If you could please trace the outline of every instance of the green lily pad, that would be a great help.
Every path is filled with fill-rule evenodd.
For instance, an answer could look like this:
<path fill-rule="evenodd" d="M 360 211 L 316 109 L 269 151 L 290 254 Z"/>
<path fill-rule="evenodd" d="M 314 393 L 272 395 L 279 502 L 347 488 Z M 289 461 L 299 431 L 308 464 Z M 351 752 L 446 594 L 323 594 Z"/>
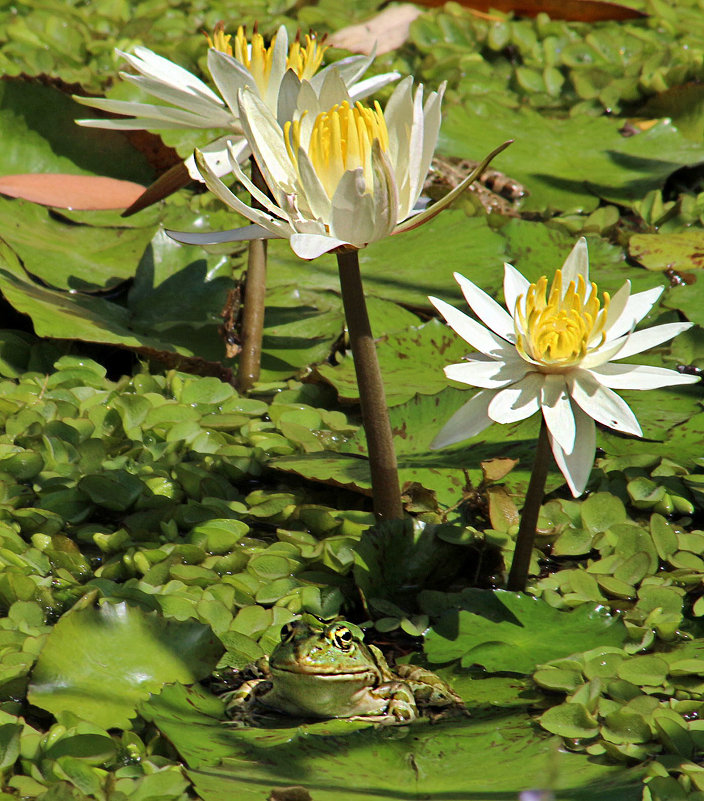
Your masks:
<path fill-rule="evenodd" d="M 430 726 L 424 721 L 404 727 L 376 727 L 360 721 L 336 720 L 305 724 L 283 717 L 268 728 L 237 728 L 222 726 L 222 705 L 206 693 L 174 685 L 142 705 L 139 712 L 153 722 L 171 741 L 189 766 L 188 774 L 203 801 L 219 801 L 232 796 L 245 801 L 264 798 L 273 790 L 295 786 L 304 788 L 318 801 L 337 801 L 352 794 L 361 801 L 378 801 L 398 796 L 400 787 L 408 801 L 427 799 L 435 801 L 450 797 L 475 798 L 515 798 L 525 787 L 544 787 L 548 763 L 560 798 L 583 801 L 596 797 L 610 801 L 635 801 L 640 797 L 639 772 L 592 762 L 583 755 L 555 751 L 550 740 L 536 735 L 515 697 L 524 689 L 505 681 L 492 689 L 505 707 L 499 728 L 495 717 L 482 715 L 467 719 L 451 720 Z"/>
<path fill-rule="evenodd" d="M 460 658 L 463 667 L 478 664 L 490 671 L 507 671 L 530 674 L 536 665 L 597 646 L 620 646 L 626 638 L 626 629 L 618 618 L 610 616 L 601 605 L 582 604 L 571 612 L 559 611 L 539 599 L 523 594 L 498 590 L 494 592 L 482 591 L 463 592 L 463 609 L 447 611 L 425 638 L 425 653 L 430 662 L 441 663 Z M 550 637 L 545 636 L 545 631 L 550 631 Z"/>
<path fill-rule="evenodd" d="M 470 104 L 448 108 L 441 131 L 440 148 L 444 154 L 464 158 L 478 158 L 502 141 L 514 137 L 515 143 L 500 155 L 492 166 L 524 184 L 530 193 L 524 202 L 524 209 L 535 211 L 592 212 L 602 198 L 615 203 L 626 204 L 642 197 L 650 190 L 662 187 L 667 177 L 683 165 L 696 164 L 704 159 L 704 147 L 688 140 L 668 121 L 660 122 L 645 132 L 627 138 L 620 134 L 623 120 L 581 115 L 564 119 L 554 119 L 530 108 L 508 109 L 500 100 L 489 97 L 473 97 Z"/>
<path fill-rule="evenodd" d="M 124 602 L 115 604 L 108 602 L 93 607 L 91 594 L 55 625 L 47 639 L 34 669 L 28 695 L 30 702 L 58 716 L 68 711 L 105 728 L 117 727 L 129 729 L 138 703 L 167 683 L 177 681 L 191 683 L 209 674 L 223 650 L 208 627 L 194 621 L 182 622 L 164 619 L 155 613 L 147 613 Z"/>
<path fill-rule="evenodd" d="M 655 234 L 636 234 L 629 239 L 629 249 L 630 255 L 648 269 L 658 271 L 671 270 L 680 271 L 697 270 L 704 267 L 704 232 L 693 230 L 677 233 Z"/>

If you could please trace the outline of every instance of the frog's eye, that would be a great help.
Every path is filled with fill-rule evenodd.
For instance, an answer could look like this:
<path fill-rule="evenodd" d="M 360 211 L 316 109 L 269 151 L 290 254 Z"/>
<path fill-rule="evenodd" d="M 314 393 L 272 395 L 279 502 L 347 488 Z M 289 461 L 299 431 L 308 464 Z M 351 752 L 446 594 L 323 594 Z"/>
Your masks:
<path fill-rule="evenodd" d="M 280 633 L 281 642 L 284 643 L 288 642 L 293 639 L 294 635 L 296 631 L 296 627 L 295 622 L 293 623 L 289 622 L 284 625 L 281 630 Z"/>
<path fill-rule="evenodd" d="M 331 632 L 331 637 L 335 646 L 344 651 L 349 651 L 352 647 L 354 640 L 352 632 L 347 628 L 343 626 L 340 626 Z"/>

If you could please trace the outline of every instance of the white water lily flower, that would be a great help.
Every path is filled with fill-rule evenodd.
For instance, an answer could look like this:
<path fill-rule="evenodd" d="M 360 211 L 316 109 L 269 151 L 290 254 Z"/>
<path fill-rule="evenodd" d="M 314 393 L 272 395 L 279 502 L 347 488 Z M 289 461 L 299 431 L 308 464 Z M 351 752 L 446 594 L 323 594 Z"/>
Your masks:
<path fill-rule="evenodd" d="M 481 354 L 445 368 L 447 377 L 482 389 L 453 415 L 430 445 L 438 449 L 475 436 L 493 422 L 513 423 L 540 411 L 547 426 L 553 455 L 574 496 L 583 493 L 595 458 L 595 421 L 623 433 L 642 436 L 641 429 L 630 407 L 613 390 L 625 389 L 642 390 L 696 382 L 699 378 L 659 367 L 616 362 L 667 341 L 691 327 L 691 323 L 669 323 L 634 332 L 635 325 L 647 314 L 662 292 L 662 286 L 631 295 L 629 281 L 611 298 L 605 292 L 600 303 L 596 285 L 589 282 L 586 240 L 581 237 L 556 275 L 548 293 L 546 277 L 531 285 L 511 264 L 505 264 L 504 293 L 507 311 L 464 276 L 454 273 L 468 304 L 483 325 L 440 299 L 429 298 L 451 327 Z"/>
<path fill-rule="evenodd" d="M 304 43 L 297 38 L 290 44 L 285 26 L 279 28 L 269 47 L 265 46 L 262 35 L 255 32 L 248 43 L 243 27 L 239 28 L 234 38 L 234 48 L 230 43 L 231 38 L 219 24 L 209 42 L 208 69 L 219 94 L 186 69 L 144 47 L 135 47 L 133 54 L 117 51 L 138 74 L 121 72 L 120 76 L 167 105 L 74 96 L 79 103 L 105 111 L 125 115 L 122 119 L 79 119 L 76 123 L 88 127 L 128 130 L 155 129 L 224 129 L 224 134 L 201 149 L 211 170 L 219 177 L 230 172 L 228 142 L 232 146 L 238 160 L 242 161 L 251 153 L 242 134 L 237 103 L 237 92 L 245 86 L 251 87 L 274 114 L 285 113 L 295 107 L 298 93 L 303 82 L 315 93 L 320 91 L 327 74 L 334 69 L 350 96 L 357 100 L 365 97 L 399 78 L 399 72 L 390 72 L 359 81 L 373 61 L 373 56 L 351 56 L 318 71 L 327 47 L 313 35 L 306 35 Z M 203 181 L 192 156 L 185 163 L 192 178 Z"/>
<path fill-rule="evenodd" d="M 212 234 L 167 233 L 178 241 L 194 244 L 209 244 L 255 238 L 287 238 L 297 256 L 308 260 L 340 247 L 360 248 L 383 237 L 412 229 L 434 216 L 451 201 L 485 168 L 489 160 L 509 143 L 497 149 L 447 196 L 422 213 L 414 213 L 430 165 L 439 132 L 444 84 L 423 101 L 423 86 L 413 92 L 413 78 L 407 77 L 396 87 L 383 112 L 378 104 L 369 109 L 349 96 L 326 107 L 325 101 L 346 91 L 334 73 L 325 78 L 318 96 L 302 83 L 297 108 L 291 110 L 291 120 L 282 126 L 259 96 L 248 87 L 239 92 L 240 119 L 255 159 L 272 194 L 273 200 L 261 193 L 243 173 L 232 151 L 231 163 L 234 174 L 264 209 L 251 208 L 234 195 L 196 152 L 196 159 L 208 187 L 226 204 L 253 222 L 253 226 Z"/>

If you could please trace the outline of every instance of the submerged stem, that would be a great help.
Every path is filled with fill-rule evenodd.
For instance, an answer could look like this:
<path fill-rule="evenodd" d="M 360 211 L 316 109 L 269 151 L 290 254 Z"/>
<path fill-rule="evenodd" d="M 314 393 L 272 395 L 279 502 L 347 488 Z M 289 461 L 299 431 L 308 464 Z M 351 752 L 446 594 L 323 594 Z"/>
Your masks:
<path fill-rule="evenodd" d="M 260 376 L 262 343 L 266 295 L 267 240 L 250 240 L 249 245 L 241 331 L 241 351 L 239 358 L 236 385 L 239 392 L 244 393 L 250 390 Z M 252 182 L 264 192 L 269 192 L 260 170 L 253 157 L 250 157 Z M 252 197 L 252 207 L 261 208 L 260 204 Z"/>
<path fill-rule="evenodd" d="M 522 513 L 512 562 L 507 583 L 507 589 L 511 591 L 525 591 L 533 545 L 535 537 L 539 512 L 543 500 L 546 480 L 551 457 L 551 453 L 547 427 L 543 417 L 541 423 L 534 463 Z"/>
<path fill-rule="evenodd" d="M 363 423 L 367 441 L 371 477 L 374 511 L 377 521 L 401 518 L 403 514 L 396 459 L 384 388 L 367 311 L 362 284 L 357 250 L 349 250 L 337 254 L 342 297 L 360 396 Z"/>

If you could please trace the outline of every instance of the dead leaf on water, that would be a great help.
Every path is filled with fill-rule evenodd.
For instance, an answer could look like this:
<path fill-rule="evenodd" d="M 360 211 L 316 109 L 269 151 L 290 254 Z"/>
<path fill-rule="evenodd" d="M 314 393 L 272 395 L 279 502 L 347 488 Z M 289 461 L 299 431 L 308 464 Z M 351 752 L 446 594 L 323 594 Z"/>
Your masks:
<path fill-rule="evenodd" d="M 23 199 L 46 206 L 79 210 L 103 210 L 122 209 L 132 204 L 144 191 L 144 187 L 134 182 L 101 176 L 79 175 L 55 173 L 31 173 L 0 176 L 0 193 L 9 197 Z"/>
<path fill-rule="evenodd" d="M 409 4 L 405 4 L 388 8 L 366 22 L 346 27 L 336 32 L 328 39 L 328 43 L 335 47 L 343 48 L 356 53 L 370 54 L 376 45 L 376 53 L 380 55 L 396 49 L 405 43 L 408 37 L 410 24 L 422 13 L 421 9 Z"/>

